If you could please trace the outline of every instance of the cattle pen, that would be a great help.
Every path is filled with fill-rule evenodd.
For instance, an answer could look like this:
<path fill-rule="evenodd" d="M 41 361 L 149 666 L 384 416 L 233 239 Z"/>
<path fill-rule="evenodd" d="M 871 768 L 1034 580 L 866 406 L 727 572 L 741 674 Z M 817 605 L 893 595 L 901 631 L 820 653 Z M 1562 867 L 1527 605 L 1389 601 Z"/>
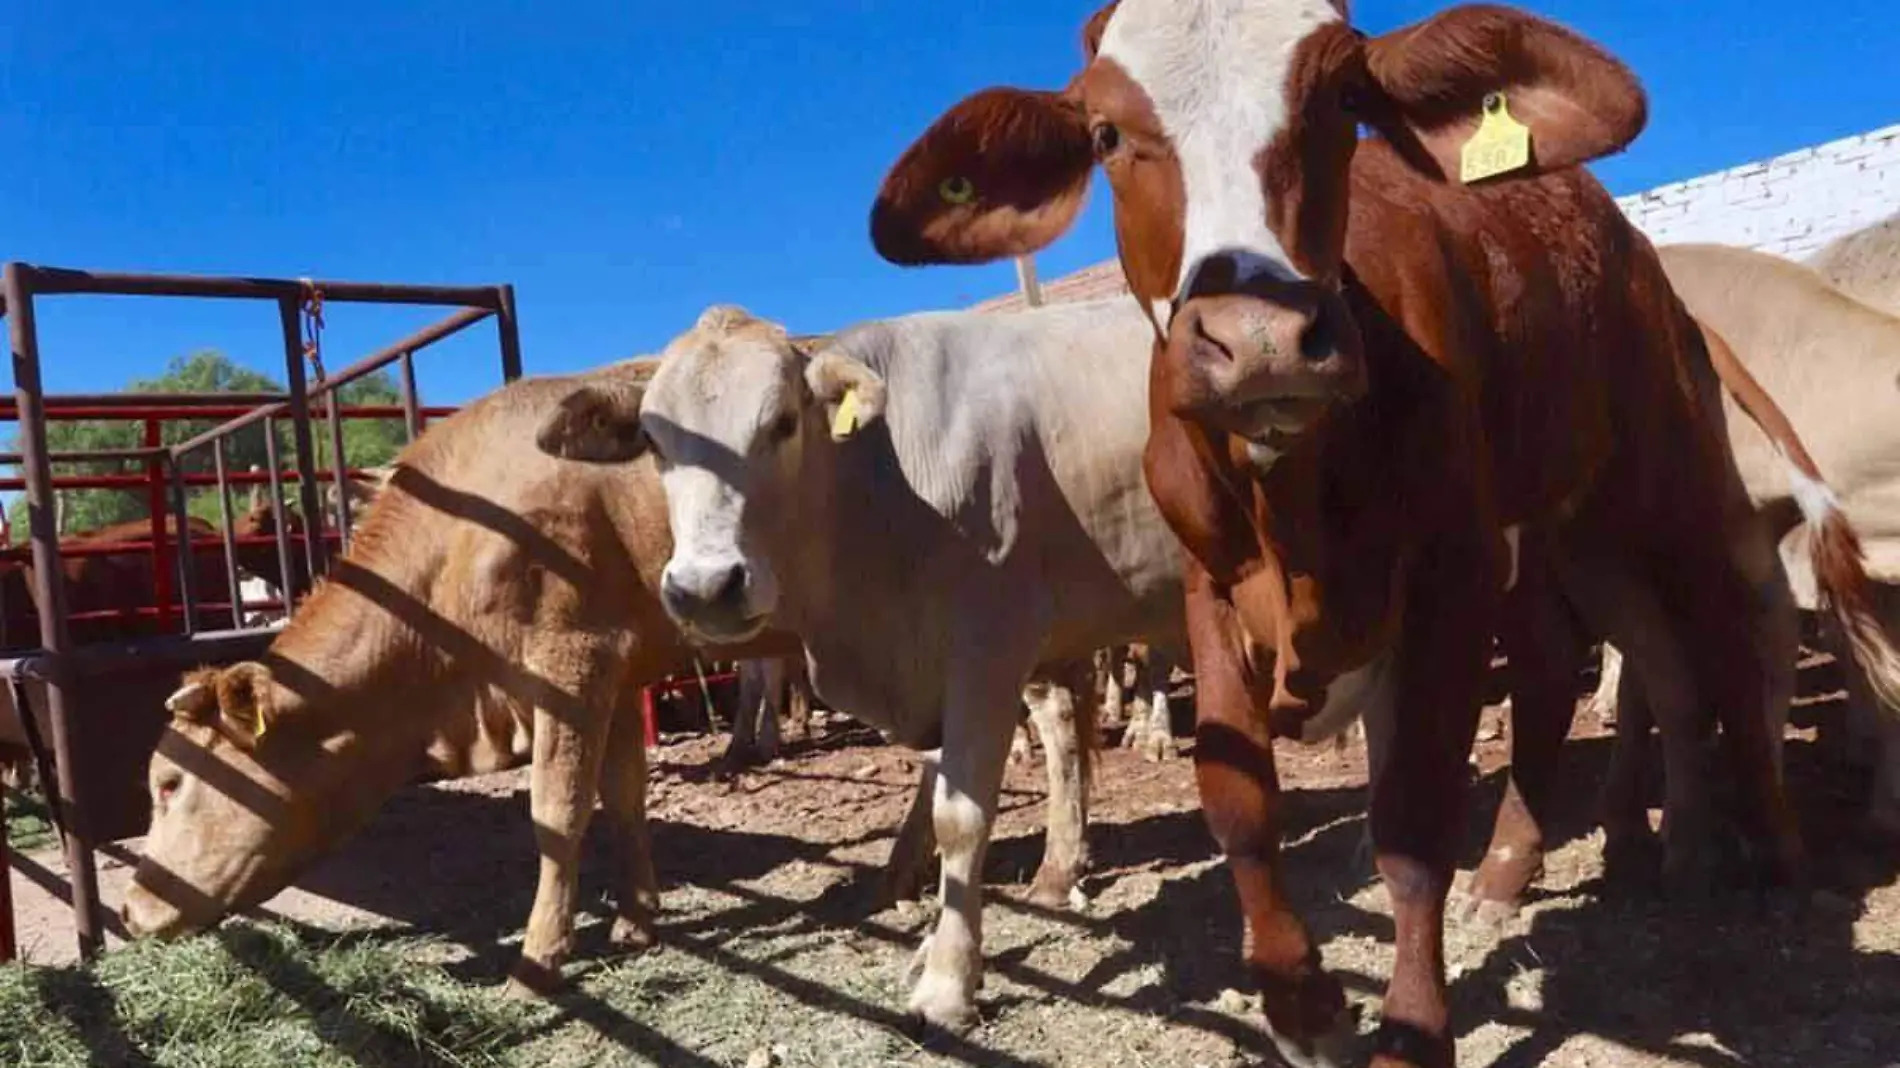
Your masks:
<path fill-rule="evenodd" d="M 299 588 L 324 572 L 333 548 L 348 546 L 351 502 L 341 486 L 353 476 L 342 453 L 344 419 L 402 419 L 409 441 L 453 408 L 423 407 L 415 384 L 414 359 L 424 349 L 490 318 L 495 322 L 502 380 L 514 381 L 522 372 L 513 286 L 433 286 L 289 279 L 100 273 L 8 262 L 0 295 L 0 315 L 8 320 L 15 398 L 0 405 L 0 419 L 19 423 L 18 452 L 0 458 L 23 469 L 19 478 L 0 480 L 0 489 L 25 491 L 31 548 L 0 553 L 0 567 L 31 566 L 25 582 L 36 607 L 37 633 L 24 649 L 10 635 L 1 664 L 23 739 L 32 752 L 64 847 L 79 952 L 89 958 L 104 944 L 93 850 L 111 835 L 101 821 L 110 788 L 101 782 L 101 757 L 118 756 L 118 823 L 127 819 L 126 772 L 140 766 L 163 719 L 157 691 L 182 668 L 257 655 L 275 633 L 272 627 L 245 627 L 242 608 L 292 606 Z M 281 327 L 286 388 L 282 393 L 46 394 L 34 303 L 41 298 L 76 294 L 236 300 L 274 304 Z M 453 314 L 325 376 L 318 357 L 324 304 L 412 305 L 455 308 Z M 144 490 L 151 515 L 145 540 L 62 545 L 55 520 L 55 492 L 79 488 Z M 148 554 L 152 566 L 150 603 L 72 613 L 64 559 Z M 67 419 L 133 421 L 144 427 L 141 448 L 49 452 L 47 423 Z M 222 574 L 193 567 L 202 547 L 186 509 L 186 490 L 215 486 L 221 515 Z M 246 603 L 238 590 L 236 553 L 245 546 L 276 555 L 281 600 L 261 607 Z M 239 537 L 233 527 L 232 485 L 270 486 L 271 534 Z M 338 401 L 342 387 L 398 364 L 401 405 L 347 406 Z M 261 426 L 268 459 L 263 472 L 228 471 L 225 448 L 233 434 Z M 76 640 L 73 625 L 94 616 L 141 621 L 153 632 L 130 641 Z M 55 464 L 106 460 L 143 462 L 144 473 L 55 477 Z M 213 428 L 170 446 L 160 443 L 163 423 L 184 420 L 223 420 Z M 0 894 L 0 962 L 15 952 L 11 902 Z M 282 500 L 285 486 L 293 483 L 305 529 L 294 530 Z M 207 575 L 225 578 L 223 601 L 207 600 L 197 585 Z M 213 473 L 190 473 L 184 461 L 210 451 Z M 287 466 L 278 449 L 277 426 L 288 425 L 292 455 Z M 319 463 L 316 422 L 328 440 L 329 467 Z M 337 487 L 326 516 L 318 484 Z M 36 713 L 28 687 L 43 690 L 44 709 Z M 10 865 L 0 841 L 0 872 Z"/>

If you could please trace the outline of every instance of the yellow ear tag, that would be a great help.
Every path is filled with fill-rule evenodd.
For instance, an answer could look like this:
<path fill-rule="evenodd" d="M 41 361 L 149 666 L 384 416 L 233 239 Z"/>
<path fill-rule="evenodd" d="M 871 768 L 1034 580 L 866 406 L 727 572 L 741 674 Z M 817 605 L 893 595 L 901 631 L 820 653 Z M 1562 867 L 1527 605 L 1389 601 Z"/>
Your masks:
<path fill-rule="evenodd" d="M 268 724 L 265 716 L 259 713 L 254 720 L 254 741 L 260 741 L 265 736 Z"/>
<path fill-rule="evenodd" d="M 843 441 L 857 430 L 859 414 L 858 397 L 855 387 L 847 389 L 840 401 L 831 426 L 831 435 L 834 440 Z"/>
<path fill-rule="evenodd" d="M 1531 131 L 1510 114 L 1504 91 L 1486 94 L 1480 128 L 1462 148 L 1462 182 L 1471 183 L 1524 168 L 1530 163 Z"/>

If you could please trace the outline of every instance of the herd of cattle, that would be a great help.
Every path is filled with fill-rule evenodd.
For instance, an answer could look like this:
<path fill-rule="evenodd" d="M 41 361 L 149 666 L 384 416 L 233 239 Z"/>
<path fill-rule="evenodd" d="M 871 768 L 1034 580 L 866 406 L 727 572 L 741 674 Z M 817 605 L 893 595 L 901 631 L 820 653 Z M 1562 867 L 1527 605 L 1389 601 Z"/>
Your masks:
<path fill-rule="evenodd" d="M 891 858 L 894 884 L 913 883 L 938 854 L 943 913 L 918 953 L 910 1010 L 941 1026 L 967 1024 L 981 975 L 982 862 L 1013 737 L 1027 705 L 1050 761 L 1050 835 L 1033 893 L 1062 903 L 1081 874 L 1096 651 L 1130 641 L 1155 652 L 1145 689 L 1166 692 L 1168 648 L 1192 653 L 1195 771 L 1205 816 L 1236 883 L 1271 1041 L 1293 1063 L 1335 1063 L 1345 999 L 1281 886 L 1273 738 L 1320 740 L 1363 720 L 1370 759 L 1370 840 L 1393 906 L 1397 954 L 1374 1049 L 1381 1066 L 1451 1065 L 1442 941 L 1473 736 L 1495 642 L 1507 655 L 1514 763 L 1492 846 L 1469 888 L 1480 905 L 1510 909 L 1536 875 L 1581 668 L 1599 642 L 1619 650 L 1618 739 L 1603 806 L 1607 862 L 1706 884 L 1718 835 L 1705 743 L 1717 733 L 1764 879 L 1799 881 L 1805 849 L 1786 796 L 1780 748 L 1793 689 L 1799 608 L 1817 612 L 1850 680 L 1846 737 L 1880 739 L 1870 820 L 1900 828 L 1900 539 L 1900 226 L 1857 234 L 1812 267 L 1722 246 L 1651 247 L 1580 164 L 1625 148 L 1645 126 L 1646 100 L 1632 73 L 1593 43 L 1503 6 L 1462 6 L 1385 36 L 1355 33 L 1337 0 L 1121 0 L 1087 23 L 1084 70 L 1060 92 L 991 88 L 960 102 L 896 161 L 871 212 L 874 246 L 895 264 L 980 262 L 1034 252 L 1067 230 L 1098 164 L 1110 180 L 1127 297 L 998 315 L 930 312 L 803 338 L 730 305 L 709 309 L 657 357 L 507 385 L 434 426 L 400 456 L 343 557 L 259 661 L 188 675 L 150 768 L 154 820 L 123 916 L 135 934 L 177 935 L 269 898 L 419 773 L 459 775 L 528 761 L 540 876 L 515 981 L 552 987 L 571 948 L 580 842 L 598 803 L 623 853 L 612 941 L 650 943 L 659 884 L 648 850 L 640 686 L 691 667 L 696 649 L 766 663 L 801 652 L 812 693 L 927 755 L 918 796 Z M 1639 788 L 1649 731 L 1659 727 L 1667 790 L 1659 851 Z M 1469 146 L 1515 126 L 1528 143 L 1479 172 Z"/>

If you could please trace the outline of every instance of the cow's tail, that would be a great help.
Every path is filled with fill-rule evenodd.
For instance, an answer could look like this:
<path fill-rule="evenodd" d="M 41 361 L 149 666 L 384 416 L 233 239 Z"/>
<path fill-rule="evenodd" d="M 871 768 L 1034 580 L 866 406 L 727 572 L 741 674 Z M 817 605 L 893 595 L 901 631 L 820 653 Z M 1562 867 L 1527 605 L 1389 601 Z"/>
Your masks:
<path fill-rule="evenodd" d="M 1811 562 L 1821 609 L 1831 615 L 1878 698 L 1889 708 L 1900 708 L 1900 653 L 1883 626 L 1875 604 L 1873 584 L 1866 571 L 1864 551 L 1859 536 L 1784 412 L 1751 374 L 1716 330 L 1698 321 L 1713 367 L 1724 387 L 1778 450 L 1789 479 L 1793 498 L 1808 529 Z"/>

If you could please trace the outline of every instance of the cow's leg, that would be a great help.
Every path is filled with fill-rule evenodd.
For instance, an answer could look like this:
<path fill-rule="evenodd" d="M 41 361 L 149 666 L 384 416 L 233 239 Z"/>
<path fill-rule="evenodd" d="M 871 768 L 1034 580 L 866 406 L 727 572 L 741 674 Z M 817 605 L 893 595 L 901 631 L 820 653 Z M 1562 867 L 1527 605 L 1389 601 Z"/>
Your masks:
<path fill-rule="evenodd" d="M 1862 665 L 1855 660 L 1838 624 L 1828 617 L 1823 627 L 1829 650 L 1840 664 L 1848 695 L 1842 725 L 1831 733 L 1853 740 L 1850 746 L 1835 742 L 1835 748 L 1851 749 L 1860 760 L 1873 761 L 1874 771 L 1868 800 L 1867 821 L 1870 831 L 1900 838 L 1900 709 L 1885 704 L 1878 695 Z M 1900 589 L 1885 585 L 1875 586 L 1883 625 L 1889 634 L 1900 634 Z"/>
<path fill-rule="evenodd" d="M 1660 843 L 1649 825 L 1646 792 L 1649 764 L 1649 750 L 1656 723 L 1652 708 L 1635 675 L 1619 671 L 1614 742 L 1601 795 L 1600 808 L 1605 840 L 1604 855 L 1605 880 L 1609 885 L 1637 888 L 1649 883 L 1658 870 Z"/>
<path fill-rule="evenodd" d="M 1153 762 L 1165 761 L 1177 753 L 1172 731 L 1172 716 L 1169 704 L 1169 693 L 1175 657 L 1173 651 L 1150 645 L 1139 664 L 1139 690 L 1148 696 L 1147 714 L 1137 744 L 1145 760 Z M 1137 728 L 1131 724 L 1131 733 Z"/>
<path fill-rule="evenodd" d="M 649 768 L 637 686 L 625 685 L 608 731 L 600 779 L 600 802 L 617 848 L 619 864 L 615 922 L 609 935 L 612 944 L 636 951 L 651 946 L 655 939 L 653 915 L 659 908 L 660 897 L 646 813 Z"/>
<path fill-rule="evenodd" d="M 1041 738 L 1049 786 L 1044 856 L 1030 888 L 1030 900 L 1049 908 L 1062 908 L 1069 903 L 1087 863 L 1086 833 L 1088 796 L 1087 756 L 1078 725 L 1077 690 L 1087 682 L 1086 672 L 1077 668 L 1059 668 L 1034 681 L 1025 690 L 1025 698 Z"/>
<path fill-rule="evenodd" d="M 1104 725 L 1122 725 L 1125 718 L 1125 696 L 1123 678 L 1124 646 L 1110 646 L 1096 651 L 1093 655 L 1095 681 L 1092 692 L 1101 694 L 1097 722 Z"/>
<path fill-rule="evenodd" d="M 1406 613 L 1390 681 L 1384 688 L 1395 711 L 1388 717 L 1366 716 L 1368 735 L 1388 720 L 1391 741 L 1371 783 L 1370 818 L 1378 868 L 1390 898 L 1394 918 L 1396 954 L 1375 1045 L 1374 1068 L 1450 1068 L 1455 1063 L 1444 976 L 1444 911 L 1453 875 L 1469 776 L 1468 761 L 1476 733 L 1506 573 L 1501 542 L 1493 554 L 1476 547 L 1443 546 L 1414 563 L 1405 594 Z"/>
<path fill-rule="evenodd" d="M 722 758 L 722 764 L 728 769 L 736 769 L 757 763 L 757 745 L 758 721 L 767 683 L 765 660 L 742 660 L 737 666 L 737 699 L 728 746 Z"/>
<path fill-rule="evenodd" d="M 813 700 L 806 668 L 801 658 L 786 662 L 787 716 L 787 735 L 808 742 L 812 736 L 811 722 Z"/>
<path fill-rule="evenodd" d="M 1603 726 L 1614 727 L 1618 712 L 1618 693 L 1622 672 L 1623 657 L 1620 651 L 1608 641 L 1602 643 L 1598 685 L 1588 701 L 1588 710 Z"/>
<path fill-rule="evenodd" d="M 1266 711 L 1273 681 L 1254 672 L 1246 650 L 1247 640 L 1232 603 L 1216 592 L 1207 573 L 1187 558 L 1187 623 L 1197 687 L 1195 773 L 1205 819 L 1224 857 L 1238 892 L 1244 923 L 1243 961 L 1260 989 L 1269 1033 L 1284 1057 L 1297 1064 L 1332 1064 L 1352 1029 L 1340 983 L 1323 971 L 1317 945 L 1286 897 L 1280 869 L 1279 786 Z"/>
<path fill-rule="evenodd" d="M 582 843 L 599 793 L 601 765 L 609 734 L 611 699 L 591 703 L 585 698 L 618 676 L 608 668 L 617 658 L 603 646 L 582 649 L 570 647 L 527 657 L 527 671 L 537 679 L 530 780 L 531 814 L 540 860 L 538 882 L 519 961 L 510 984 L 512 991 L 548 991 L 560 983 L 560 968 L 571 952 Z"/>
<path fill-rule="evenodd" d="M 883 904 L 920 899 L 924 891 L 925 877 L 936 854 L 936 841 L 932 814 L 941 750 L 932 750 L 921 753 L 918 785 L 894 843 L 885 869 L 883 889 L 880 898 Z"/>
<path fill-rule="evenodd" d="M 967 642 L 965 655 L 952 657 L 944 713 L 942 754 L 934 793 L 933 821 L 942 867 L 940 883 L 943 908 L 936 929 L 919 950 L 922 971 L 908 1001 L 909 1011 L 938 1026 L 959 1030 L 974 1021 L 974 996 L 981 978 L 982 868 L 1007 758 L 1007 751 L 1028 666 L 1011 664 L 1006 657 L 976 650 L 1011 647 L 1008 642 Z M 1015 644 L 1018 650 L 1031 647 L 1029 641 Z"/>
<path fill-rule="evenodd" d="M 781 720 L 789 690 L 787 662 L 783 659 L 772 659 L 765 662 L 762 692 L 758 716 L 756 755 L 759 762 L 768 764 L 779 758 L 781 746 Z"/>
<path fill-rule="evenodd" d="M 1575 709 L 1576 677 L 1589 656 L 1589 644 L 1557 587 L 1546 552 L 1529 533 L 1522 539 L 1518 582 L 1507 598 L 1502 636 L 1512 703 L 1510 735 L 1512 758 L 1507 786 L 1497 814 L 1492 841 L 1470 884 L 1468 911 L 1481 922 L 1495 922 L 1515 913 L 1529 884 L 1541 874 L 1549 827 L 1561 793 L 1558 764 Z"/>

